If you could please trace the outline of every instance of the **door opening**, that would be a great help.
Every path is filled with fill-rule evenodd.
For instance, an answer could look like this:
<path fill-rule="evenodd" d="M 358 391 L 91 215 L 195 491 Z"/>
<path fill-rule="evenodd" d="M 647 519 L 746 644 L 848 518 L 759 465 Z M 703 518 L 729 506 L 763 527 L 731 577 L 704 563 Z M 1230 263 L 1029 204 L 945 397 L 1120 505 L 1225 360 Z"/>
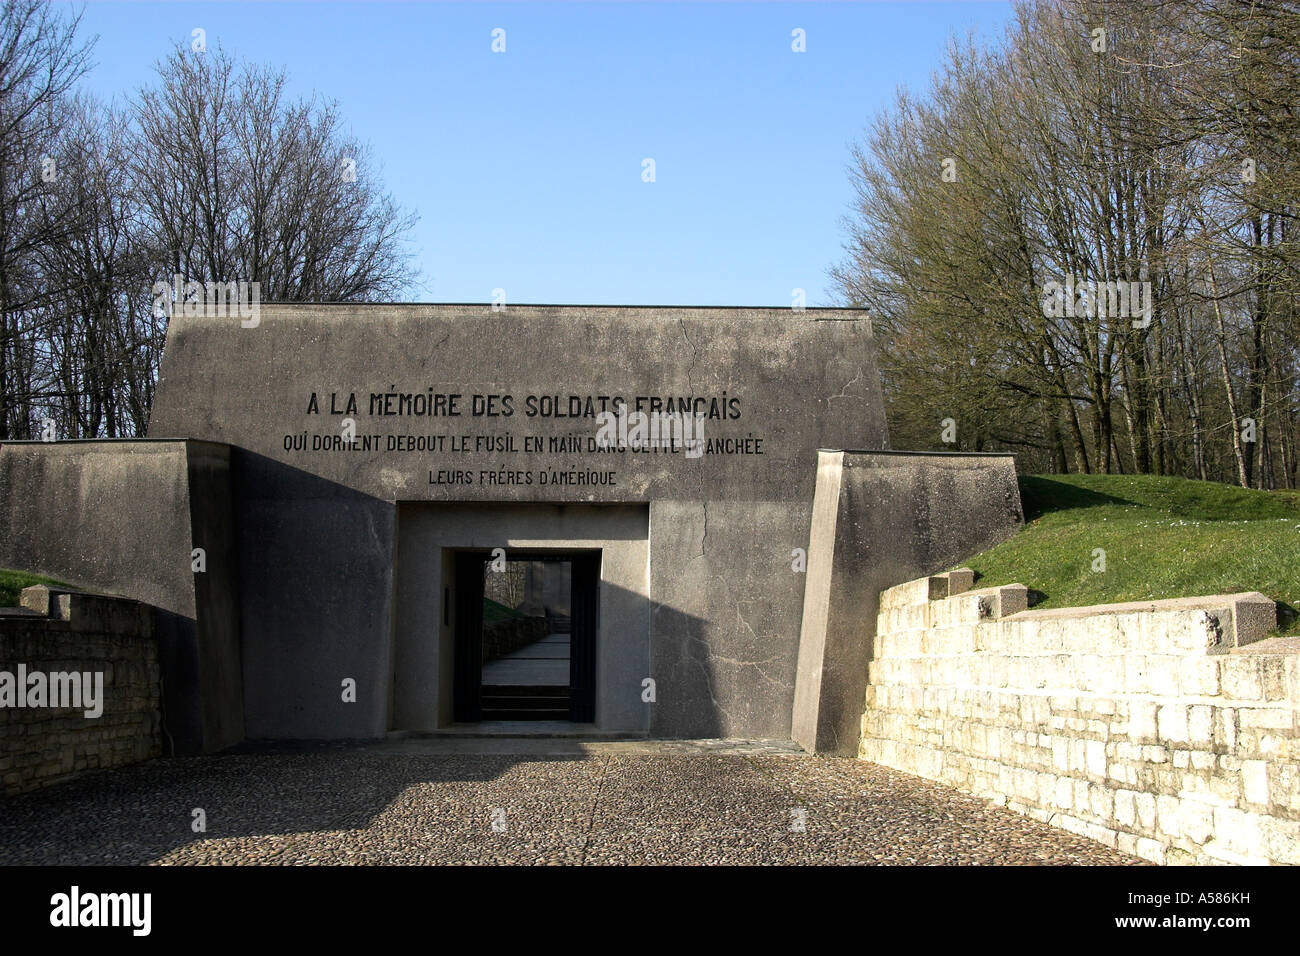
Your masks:
<path fill-rule="evenodd" d="M 595 720 L 595 658 L 598 611 L 599 552 L 536 552 L 506 551 L 503 558 L 486 551 L 459 551 L 455 559 L 455 674 L 453 708 L 456 722 L 492 720 L 566 720 L 589 723 Z"/>

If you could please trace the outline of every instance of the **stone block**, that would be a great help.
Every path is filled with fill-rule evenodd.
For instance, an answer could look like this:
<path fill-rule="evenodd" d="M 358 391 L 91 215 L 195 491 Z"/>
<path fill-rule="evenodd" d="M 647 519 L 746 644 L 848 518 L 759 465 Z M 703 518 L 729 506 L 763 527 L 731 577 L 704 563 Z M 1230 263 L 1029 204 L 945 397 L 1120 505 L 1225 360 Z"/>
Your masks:
<path fill-rule="evenodd" d="M 1117 823 L 1123 827 L 1132 827 L 1137 823 L 1136 800 L 1136 795 L 1132 790 L 1115 790 L 1114 799 L 1114 816 Z"/>
<path fill-rule="evenodd" d="M 1285 820 L 1274 817 L 1264 817 L 1260 822 L 1262 834 L 1262 853 L 1271 863 L 1279 865 L 1300 865 L 1300 822 L 1293 820 Z"/>
<path fill-rule="evenodd" d="M 1110 821 L 1114 818 L 1115 800 L 1114 792 L 1107 787 L 1098 785 L 1091 785 L 1089 792 L 1089 805 L 1092 816 L 1103 821 Z"/>
<path fill-rule="evenodd" d="M 1267 638 L 1269 633 L 1277 627 L 1277 604 L 1259 592 L 1252 592 L 1232 596 L 1233 644 L 1238 648 Z"/>
<path fill-rule="evenodd" d="M 1068 810 L 1072 808 L 1073 788 L 1072 781 L 1064 777 L 1058 777 L 1055 782 L 1054 793 L 1054 805 L 1061 810 Z"/>
<path fill-rule="evenodd" d="M 1146 694 L 1150 692 L 1150 685 L 1148 679 L 1148 668 L 1147 657 L 1141 653 L 1131 652 L 1124 657 L 1125 675 L 1124 692 L 1132 695 L 1141 694 Z"/>
<path fill-rule="evenodd" d="M 1215 716 L 1214 743 L 1218 749 L 1230 750 L 1235 747 L 1237 736 L 1237 712 L 1236 708 L 1220 707 L 1215 707 Z"/>
<path fill-rule="evenodd" d="M 881 611 L 904 608 L 927 603 L 933 600 L 940 600 L 947 597 L 947 580 L 941 576 L 925 576 L 891 587 L 880 592 L 879 607 Z"/>
<path fill-rule="evenodd" d="M 1158 739 L 1157 710 L 1157 705 L 1153 702 L 1134 700 L 1129 707 L 1129 728 L 1128 735 L 1134 742 L 1153 742 Z"/>
<path fill-rule="evenodd" d="M 1099 665 L 1096 675 L 1096 690 L 1098 694 L 1109 696 L 1123 692 L 1125 677 L 1125 670 L 1123 656 L 1112 655 L 1099 658 Z M 1098 699 L 1097 705 L 1100 712 L 1105 712 L 1102 708 L 1109 706 L 1113 714 L 1113 703 L 1105 697 Z"/>
<path fill-rule="evenodd" d="M 1268 768 L 1270 797 L 1273 803 L 1286 810 L 1292 817 L 1300 819 L 1300 764 L 1296 763 L 1272 764 Z"/>
<path fill-rule="evenodd" d="M 1261 760 L 1246 760 L 1241 762 L 1241 776 L 1242 794 L 1245 801 L 1265 808 L 1269 805 L 1268 764 Z"/>
<path fill-rule="evenodd" d="M 1190 752 L 1190 763 L 1192 769 L 1199 772 L 1204 771 L 1210 771 L 1216 766 L 1216 758 L 1213 753 L 1198 750 Z"/>
<path fill-rule="evenodd" d="M 1078 813 L 1082 813 L 1087 812 L 1089 805 L 1089 786 L 1086 782 L 1078 780 L 1072 780 L 1073 795 L 1072 808 Z"/>
<path fill-rule="evenodd" d="M 1194 800 L 1183 799 L 1179 816 L 1182 834 L 1198 845 L 1207 842 L 1212 836 L 1214 832 L 1214 806 Z"/>
<path fill-rule="evenodd" d="M 1181 833 L 1180 802 L 1176 797 L 1163 795 L 1156 796 L 1157 812 L 1157 825 L 1160 832 L 1168 836 L 1177 838 Z"/>
<path fill-rule="evenodd" d="M 1287 660 L 1279 655 L 1259 655 L 1258 660 L 1262 695 L 1265 700 L 1272 701 L 1283 701 L 1289 699 L 1289 691 L 1285 666 Z"/>
<path fill-rule="evenodd" d="M 947 580 L 947 596 L 955 596 L 971 589 L 974 581 L 974 572 L 966 567 L 950 571 L 943 575 Z"/>
<path fill-rule="evenodd" d="M 1157 715 L 1158 734 L 1160 739 L 1169 743 L 1185 743 L 1189 740 L 1187 708 L 1181 704 L 1170 703 L 1160 706 Z"/>
<path fill-rule="evenodd" d="M 1163 865 L 1166 860 L 1166 853 L 1165 846 L 1158 841 L 1147 838 L 1138 838 L 1136 842 L 1136 856 L 1158 865 Z"/>
<path fill-rule="evenodd" d="M 1231 700 L 1248 701 L 1259 701 L 1262 696 L 1262 687 L 1257 663 L 1259 657 L 1251 655 L 1229 655 L 1222 658 L 1221 669 L 1221 683 L 1223 695 Z"/>
<path fill-rule="evenodd" d="M 1098 740 L 1088 740 L 1086 744 L 1086 753 L 1087 771 L 1090 775 L 1101 778 L 1105 778 L 1107 761 L 1105 743 Z"/>
<path fill-rule="evenodd" d="M 1177 846 L 1165 846 L 1165 853 L 1164 866 L 1197 866 L 1198 858 L 1196 854 L 1186 848 Z"/>
<path fill-rule="evenodd" d="M 1147 679 L 1150 692 L 1158 696 L 1177 697 L 1180 693 L 1179 679 L 1182 662 L 1182 658 L 1166 655 L 1149 655 L 1147 659 Z"/>
<path fill-rule="evenodd" d="M 1210 786 L 1211 792 L 1215 799 L 1226 805 L 1234 805 L 1241 799 L 1240 788 L 1240 779 L 1239 774 L 1225 769 L 1225 772 L 1217 773 L 1210 778 Z M 1221 765 L 1225 758 L 1220 757 Z"/>
<path fill-rule="evenodd" d="M 1207 705 L 1193 705 L 1188 709 L 1187 722 L 1188 739 L 1192 744 L 1207 745 L 1212 744 L 1214 739 L 1214 715 L 1213 708 Z"/>
<path fill-rule="evenodd" d="M 1112 849 L 1117 848 L 1118 833 L 1115 829 L 1086 821 L 1083 835 Z"/>
<path fill-rule="evenodd" d="M 1135 797 L 1138 824 L 1145 831 L 1150 832 L 1155 830 L 1157 815 L 1157 803 L 1154 794 L 1138 792 Z"/>
<path fill-rule="evenodd" d="M 1231 852 L 1254 858 L 1264 858 L 1263 837 L 1258 816 L 1230 807 L 1217 807 L 1214 812 L 1214 830 L 1215 842 L 1223 843 Z"/>
<path fill-rule="evenodd" d="M 1069 741 L 1063 737 L 1057 736 L 1052 739 L 1052 765 L 1055 770 L 1062 774 L 1069 772 Z"/>
<path fill-rule="evenodd" d="M 1294 725 L 1296 710 L 1291 707 L 1248 707 L 1238 710 L 1239 726 L 1244 729 L 1291 730 Z"/>

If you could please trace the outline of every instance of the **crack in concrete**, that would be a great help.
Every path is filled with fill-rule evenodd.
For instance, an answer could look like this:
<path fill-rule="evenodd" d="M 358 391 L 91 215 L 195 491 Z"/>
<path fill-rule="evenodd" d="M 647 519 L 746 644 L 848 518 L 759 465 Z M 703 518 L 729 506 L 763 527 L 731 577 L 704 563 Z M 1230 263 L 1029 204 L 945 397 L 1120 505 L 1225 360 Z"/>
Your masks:
<path fill-rule="evenodd" d="M 699 556 L 705 557 L 705 544 L 708 534 L 708 511 L 707 502 L 702 502 L 703 514 L 703 532 L 701 540 L 701 550 Z"/>
<path fill-rule="evenodd" d="M 766 673 L 763 669 L 763 665 L 772 663 L 780 659 L 780 656 L 773 656 L 761 661 L 750 661 L 713 655 L 710 659 L 728 664 L 734 667 L 753 667 L 764 680 L 773 686 L 783 691 L 789 689 L 789 685 L 780 681 Z M 738 620 L 750 634 L 756 644 L 760 642 L 757 633 L 741 613 L 741 606 L 746 603 L 757 603 L 753 601 L 748 602 L 735 600 L 732 595 L 730 584 L 726 583 L 727 598 L 733 605 Z"/>
<path fill-rule="evenodd" d="M 692 359 L 690 365 L 687 370 L 688 383 L 694 388 L 694 384 L 692 375 L 693 369 L 697 359 L 697 348 L 690 339 L 685 328 L 684 319 L 679 317 L 679 326 L 685 339 L 692 350 Z"/>
<path fill-rule="evenodd" d="M 700 638 L 692 637 L 692 641 L 705 645 L 706 655 L 704 660 L 696 658 L 694 662 L 700 669 L 704 679 L 705 686 L 710 698 L 711 703 L 717 712 L 726 718 L 729 727 L 733 719 L 731 712 L 720 703 L 713 691 L 713 682 L 711 678 L 711 671 L 708 665 L 709 658 L 707 654 L 708 643 Z M 720 729 L 720 735 L 725 737 L 726 733 Z"/>
<path fill-rule="evenodd" d="M 710 659 L 737 667 L 753 667 L 764 681 L 783 692 L 791 689 L 790 685 L 772 676 L 763 670 L 763 665 L 771 664 L 781 659 L 781 655 L 775 655 L 761 661 L 754 661 L 711 655 Z M 727 602 L 733 606 L 738 621 L 749 634 L 755 645 L 761 644 L 758 634 L 742 613 L 742 605 L 759 603 L 755 600 L 739 600 L 735 598 L 729 579 L 724 578 L 723 583 Z"/>
<path fill-rule="evenodd" d="M 763 666 L 776 662 L 781 658 L 773 657 L 759 661 L 750 661 L 713 655 L 708 660 L 737 668 L 751 667 L 755 669 L 762 679 L 774 687 L 783 691 L 790 689 L 789 685 L 769 675 L 763 670 Z"/>
<path fill-rule="evenodd" d="M 450 338 L 450 332 L 448 332 L 437 342 L 431 348 L 429 356 L 421 360 L 421 369 L 424 370 L 427 366 L 429 361 L 438 358 L 438 353 L 446 344 Z"/>
<path fill-rule="evenodd" d="M 827 402 L 833 401 L 839 399 L 851 397 L 845 394 L 846 390 L 862 378 L 863 371 L 860 365 L 857 369 L 857 374 L 841 388 L 839 394 L 828 397 Z"/>

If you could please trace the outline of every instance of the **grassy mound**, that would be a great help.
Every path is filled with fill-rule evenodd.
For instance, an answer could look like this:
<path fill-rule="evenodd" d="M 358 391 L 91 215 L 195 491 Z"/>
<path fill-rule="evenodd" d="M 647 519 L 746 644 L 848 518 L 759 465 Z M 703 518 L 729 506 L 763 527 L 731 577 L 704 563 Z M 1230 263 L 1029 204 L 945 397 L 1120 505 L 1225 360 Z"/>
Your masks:
<path fill-rule="evenodd" d="M 0 607 L 18 607 L 21 590 L 26 587 L 41 584 L 54 587 L 68 587 L 68 585 L 50 578 L 24 572 L 5 569 L 0 569 Z"/>
<path fill-rule="evenodd" d="M 1300 492 L 1265 492 L 1179 478 L 1144 476 L 1069 475 L 1022 477 L 1019 484 L 1028 524 L 1016 537 L 963 563 L 977 572 L 977 587 L 1019 582 L 1040 593 L 1036 607 L 1062 607 L 1258 590 L 1281 603 L 1280 621 L 1283 633 L 1300 633 L 1294 609 L 1300 606 Z M 1104 550 L 1104 571 L 1101 566 L 1096 549 Z"/>
<path fill-rule="evenodd" d="M 494 600 L 485 597 L 483 603 L 483 624 L 489 624 L 501 621 L 524 617 L 518 610 L 509 607 Z"/>

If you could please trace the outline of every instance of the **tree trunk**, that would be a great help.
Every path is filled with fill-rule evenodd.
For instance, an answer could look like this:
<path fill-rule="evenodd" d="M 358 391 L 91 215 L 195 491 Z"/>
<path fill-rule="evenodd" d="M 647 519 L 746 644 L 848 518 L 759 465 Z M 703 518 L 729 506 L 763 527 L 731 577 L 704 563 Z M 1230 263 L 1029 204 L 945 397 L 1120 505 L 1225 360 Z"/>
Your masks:
<path fill-rule="evenodd" d="M 1232 442 L 1237 468 L 1238 483 L 1244 488 L 1250 487 L 1246 456 L 1243 451 L 1240 421 L 1237 412 L 1237 406 L 1229 372 L 1226 348 L 1226 335 L 1212 262 L 1207 266 L 1207 275 L 1210 287 L 1216 326 L 1216 338 L 1225 393 L 1231 422 Z"/>

